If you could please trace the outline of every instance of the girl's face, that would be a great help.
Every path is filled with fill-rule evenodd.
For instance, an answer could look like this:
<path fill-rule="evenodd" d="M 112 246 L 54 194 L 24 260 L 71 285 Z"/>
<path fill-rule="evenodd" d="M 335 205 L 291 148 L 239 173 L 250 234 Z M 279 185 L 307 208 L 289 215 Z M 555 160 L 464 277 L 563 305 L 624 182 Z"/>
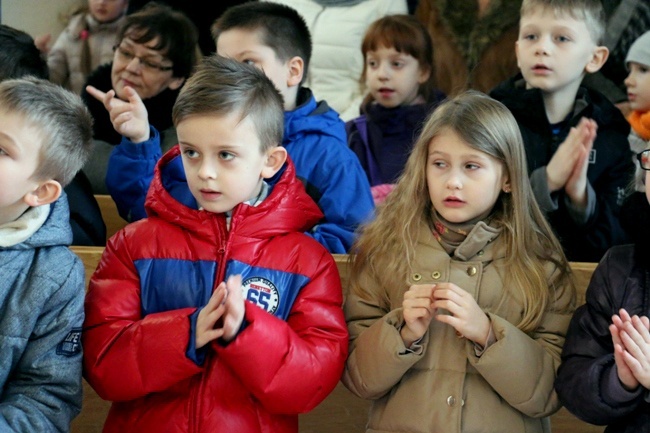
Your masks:
<path fill-rule="evenodd" d="M 365 58 L 366 64 L 365 83 L 374 100 L 386 108 L 391 108 L 403 105 L 408 105 L 425 101 L 419 94 L 419 86 L 429 78 L 429 71 L 423 71 L 415 58 L 408 54 L 398 52 L 392 47 L 381 47 L 376 50 L 367 52 Z"/>
<path fill-rule="evenodd" d="M 502 163 L 491 156 L 473 148 L 463 141 L 457 133 L 449 128 L 445 128 L 429 142 L 426 172 L 429 195 L 435 210 L 446 220 L 453 223 L 463 223 L 489 213 L 494 206 L 502 190 L 509 189 L 509 182 Z"/>
<path fill-rule="evenodd" d="M 629 74 L 624 83 L 627 88 L 628 99 L 632 110 L 643 112 L 650 111 L 650 67 L 636 62 L 629 62 Z"/>
<path fill-rule="evenodd" d="M 126 13 L 126 10 L 128 6 L 128 0 L 88 0 L 89 9 L 91 14 L 98 22 L 103 23 L 114 21 Z"/>

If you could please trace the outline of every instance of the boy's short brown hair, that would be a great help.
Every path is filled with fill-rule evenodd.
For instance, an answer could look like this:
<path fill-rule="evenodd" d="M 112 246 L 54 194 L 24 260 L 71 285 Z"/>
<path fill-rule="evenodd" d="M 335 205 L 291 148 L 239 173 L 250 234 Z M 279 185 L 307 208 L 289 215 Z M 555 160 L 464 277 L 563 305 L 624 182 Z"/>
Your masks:
<path fill-rule="evenodd" d="M 251 117 L 261 143 L 261 152 L 282 144 L 284 125 L 284 106 L 282 97 L 270 79 L 260 69 L 215 54 L 203 59 L 196 71 L 188 80 L 181 90 L 172 111 L 173 122 L 176 127 L 183 119 L 195 115 L 210 115 L 221 116 L 236 112 L 240 113 L 241 118 Z"/>
<path fill-rule="evenodd" d="M 40 141 L 39 163 L 33 176 L 38 179 L 53 179 L 65 187 L 83 166 L 90 154 L 92 143 L 92 117 L 79 96 L 63 88 L 48 81 L 31 77 L 7 80 L 0 83 L 0 110 L 18 114 L 38 129 L 38 136 L 33 138 Z"/>
<path fill-rule="evenodd" d="M 563 15 L 568 15 L 576 20 L 583 21 L 588 29 L 593 41 L 596 45 L 602 45 L 606 24 L 605 15 L 602 4 L 600 0 L 523 0 L 520 12 L 521 17 L 531 13 L 535 9 L 539 7 L 552 10 L 556 16 Z"/>

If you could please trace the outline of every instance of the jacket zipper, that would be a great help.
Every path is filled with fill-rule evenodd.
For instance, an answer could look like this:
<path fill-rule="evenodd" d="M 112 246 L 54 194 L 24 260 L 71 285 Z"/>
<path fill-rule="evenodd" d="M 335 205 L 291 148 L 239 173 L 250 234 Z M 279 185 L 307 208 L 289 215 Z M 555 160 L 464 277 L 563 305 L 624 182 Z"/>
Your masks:
<path fill-rule="evenodd" d="M 215 228 L 215 232 L 219 233 L 220 244 L 217 250 L 215 259 L 218 265 L 212 290 L 213 292 L 223 279 L 225 275 L 226 265 L 225 267 L 226 247 L 228 242 L 229 232 L 225 228 L 225 220 L 222 224 L 222 218 L 211 218 L 212 222 Z M 198 387 L 192 387 L 195 391 L 192 396 L 190 403 L 193 408 L 193 419 L 190 419 L 188 424 L 190 432 L 201 433 L 200 425 L 203 399 L 201 398 L 205 386 L 204 375 L 200 375 L 196 380 L 198 381 Z M 208 351 L 204 362 L 204 366 L 206 373 L 210 368 L 211 356 Z M 231 220 L 231 229 L 232 227 L 232 218 Z"/>

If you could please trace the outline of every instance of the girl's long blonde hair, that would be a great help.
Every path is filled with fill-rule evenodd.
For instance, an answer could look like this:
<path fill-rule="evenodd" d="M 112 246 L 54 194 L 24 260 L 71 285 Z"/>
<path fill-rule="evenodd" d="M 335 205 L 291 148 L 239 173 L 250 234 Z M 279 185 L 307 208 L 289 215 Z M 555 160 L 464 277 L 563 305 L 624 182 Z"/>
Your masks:
<path fill-rule="evenodd" d="M 359 274 L 363 270 L 388 287 L 397 287 L 406 285 L 417 241 L 418 229 L 425 220 L 430 226 L 433 210 L 428 190 L 426 176 L 429 142 L 444 129 L 451 129 L 473 148 L 489 155 L 501 162 L 511 185 L 511 193 L 501 193 L 492 211 L 491 224 L 502 228 L 501 236 L 505 249 L 505 286 L 503 296 L 518 290 L 523 300 L 523 317 L 517 327 L 527 332 L 536 328 L 542 315 L 550 303 L 558 297 L 556 290 L 570 290 L 575 293 L 568 263 L 560 245 L 535 201 L 529 181 L 522 138 L 515 119 L 504 105 L 479 92 L 469 91 L 441 104 L 427 120 L 408 160 L 405 169 L 394 190 L 377 210 L 376 218 L 361 229 L 359 237 L 352 250 L 355 254 L 350 275 L 352 291 L 362 297 L 364 292 L 359 285 Z M 551 260 L 559 269 L 554 281 L 548 282 L 544 265 Z"/>

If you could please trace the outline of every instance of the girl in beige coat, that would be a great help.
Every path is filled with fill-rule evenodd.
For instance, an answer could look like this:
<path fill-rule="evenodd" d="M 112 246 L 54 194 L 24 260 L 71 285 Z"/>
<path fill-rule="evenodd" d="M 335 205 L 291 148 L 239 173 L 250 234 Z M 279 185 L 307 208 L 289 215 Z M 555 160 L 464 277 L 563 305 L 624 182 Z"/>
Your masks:
<path fill-rule="evenodd" d="M 350 333 L 350 352 L 342 382 L 360 397 L 374 400 L 366 431 L 372 432 L 550 432 L 548 417 L 560 407 L 553 386 L 568 323 L 574 309 L 575 291 L 566 258 L 534 200 L 527 177 L 523 147 L 517 123 L 505 106 L 473 90 L 441 105 L 429 118 L 407 163 L 404 175 L 378 211 L 377 218 L 363 229 L 356 246 L 357 255 L 352 265 L 351 290 L 344 305 Z"/>

